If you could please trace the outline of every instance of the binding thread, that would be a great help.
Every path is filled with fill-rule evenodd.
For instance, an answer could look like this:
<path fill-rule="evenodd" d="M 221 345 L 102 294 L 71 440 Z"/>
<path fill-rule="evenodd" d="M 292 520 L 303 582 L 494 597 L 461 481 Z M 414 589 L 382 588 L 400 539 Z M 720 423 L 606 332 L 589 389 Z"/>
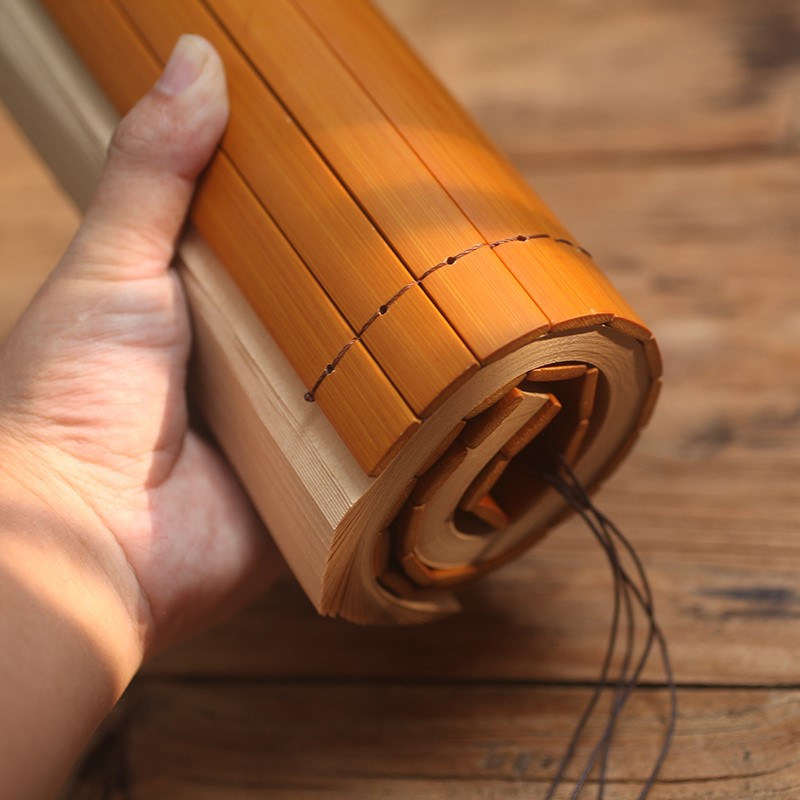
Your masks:
<path fill-rule="evenodd" d="M 462 258 L 476 251 L 487 247 L 491 249 L 513 242 L 522 242 L 545 239 L 570 247 L 591 258 L 591 253 L 581 246 L 565 238 L 555 237 L 546 233 L 537 233 L 533 234 L 520 234 L 503 238 L 490 243 L 484 242 L 477 243 L 455 254 L 450 256 L 425 270 L 419 277 L 401 287 L 365 321 L 352 338 L 347 341 L 327 365 L 310 389 L 304 395 L 304 399 L 308 402 L 314 402 L 316 393 L 320 386 L 327 376 L 331 374 L 349 349 L 361 339 L 372 324 L 380 317 L 388 313 L 392 305 L 400 299 L 408 290 L 421 285 L 430 275 L 446 266 L 452 265 Z"/>
<path fill-rule="evenodd" d="M 667 756 L 673 737 L 677 719 L 677 689 L 665 637 L 655 617 L 652 590 L 641 560 L 630 542 L 610 519 L 596 507 L 566 461 L 561 457 L 558 473 L 541 475 L 584 521 L 605 552 L 614 580 L 614 603 L 607 647 L 596 687 L 577 725 L 544 800 L 551 800 L 563 781 L 565 773 L 574 756 L 578 744 L 603 692 L 609 687 L 610 666 L 616 651 L 621 617 L 625 620 L 625 640 L 622 662 L 615 685 L 611 708 L 603 733 L 590 752 L 570 796 L 570 800 L 577 800 L 594 768 L 598 764 L 597 799 L 602 800 L 605 794 L 609 756 L 618 721 L 630 696 L 638 686 L 641 674 L 656 644 L 661 656 L 669 698 L 669 710 L 666 728 L 654 765 L 636 800 L 644 800 L 652 788 Z M 634 666 L 635 638 L 635 604 L 644 612 L 647 622 L 647 636 L 641 652 Z M 634 577 L 630 575 L 622 563 L 621 554 L 625 554 L 634 566 Z"/>

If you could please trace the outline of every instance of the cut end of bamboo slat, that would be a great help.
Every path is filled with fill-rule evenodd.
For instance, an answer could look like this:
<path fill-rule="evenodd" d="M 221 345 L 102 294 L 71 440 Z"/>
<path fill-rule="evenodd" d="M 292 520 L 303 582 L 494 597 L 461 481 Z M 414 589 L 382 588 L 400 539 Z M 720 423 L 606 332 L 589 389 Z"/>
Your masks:
<path fill-rule="evenodd" d="M 623 395 L 631 407 L 629 421 L 618 433 L 617 447 L 628 449 L 651 412 L 658 389 L 657 381 L 637 400 L 625 386 L 627 378 L 619 374 L 616 365 L 601 358 L 596 363 L 571 360 L 537 366 L 506 382 L 464 415 L 456 440 L 453 427 L 447 437 L 448 449 L 437 448 L 438 459 L 426 461 L 415 488 L 389 528 L 393 555 L 389 570 L 402 571 L 412 586 L 451 588 L 474 579 L 512 559 L 537 540 L 564 512 L 563 506 L 554 503 L 547 476 L 558 472 L 561 460 L 581 471 L 603 433 L 607 412 Z M 623 351 L 636 354 L 640 381 L 647 387 L 650 368 L 643 343 L 636 338 Z M 536 507 L 550 503 L 554 507 L 549 520 L 521 531 L 518 522 L 536 516 Z M 619 461 L 607 453 L 593 468 L 592 485 L 605 478 Z"/>

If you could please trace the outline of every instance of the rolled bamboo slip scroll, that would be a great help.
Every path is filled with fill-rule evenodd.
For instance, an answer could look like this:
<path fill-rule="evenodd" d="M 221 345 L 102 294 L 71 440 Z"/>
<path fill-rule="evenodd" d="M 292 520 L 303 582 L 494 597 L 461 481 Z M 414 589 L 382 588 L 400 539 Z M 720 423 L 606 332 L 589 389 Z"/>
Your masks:
<path fill-rule="evenodd" d="M 576 241 L 366 0 L 46 0 L 44 5 L 119 113 L 123 113 L 154 83 L 180 33 L 197 33 L 212 41 L 226 65 L 232 109 L 229 127 L 198 192 L 179 259 L 194 319 L 197 355 L 194 397 L 293 570 L 319 611 L 364 623 L 425 622 L 459 608 L 451 590 L 518 555 L 566 513 L 564 501 L 541 477 L 565 458 L 585 485 L 596 486 L 621 461 L 652 411 L 660 382 L 660 361 L 652 335 Z M 97 141 L 109 135 L 95 122 Z"/>

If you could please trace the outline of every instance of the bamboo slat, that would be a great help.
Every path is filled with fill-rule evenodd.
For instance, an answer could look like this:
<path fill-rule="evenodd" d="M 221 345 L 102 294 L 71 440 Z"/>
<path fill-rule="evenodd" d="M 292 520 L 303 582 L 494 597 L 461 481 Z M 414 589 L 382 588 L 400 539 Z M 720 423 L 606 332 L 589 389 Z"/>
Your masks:
<path fill-rule="evenodd" d="M 417 278 L 435 265 L 483 241 L 481 235 L 432 176 L 429 167 L 416 156 L 389 119 L 381 111 L 289 0 L 275 0 L 269 3 L 245 3 L 211 0 L 211 6 L 268 83 L 272 86 L 348 188 Z M 439 269 L 423 285 L 482 364 L 541 334 L 549 327 L 542 313 L 489 248 L 482 248 L 459 260 L 457 269 Z"/>
<path fill-rule="evenodd" d="M 513 235 L 542 234 L 545 238 L 496 250 L 499 257 L 544 312 L 555 331 L 606 321 L 616 317 L 638 328 L 639 338 L 649 338 L 649 332 L 635 313 L 580 248 L 552 212 L 478 130 L 467 115 L 366 0 L 355 0 L 344 15 L 327 0 L 293 0 L 317 27 L 356 80 L 364 87 L 373 101 L 383 111 L 488 243 Z M 392 81 L 382 79 L 386 63 L 392 63 Z"/>
<path fill-rule="evenodd" d="M 198 193 L 191 219 L 224 262 L 239 285 L 253 300 L 253 306 L 308 387 L 313 385 L 321 370 L 344 343 L 355 335 L 254 197 L 223 152 L 215 162 Z M 317 398 L 367 474 L 377 472 L 419 423 L 360 343 L 351 348 L 347 362 L 337 370 L 336 380 L 327 381 Z M 157 79 L 161 66 L 132 28 L 125 14 L 110 1 L 78 0 L 68 3 L 45 1 L 52 15 L 73 40 L 117 108 L 124 113 Z M 125 71 L 108 68 L 121 54 L 127 67 Z M 208 196 L 214 197 L 212 210 L 208 208 Z"/>
<path fill-rule="evenodd" d="M 350 331 L 321 289 L 277 229 L 261 216 L 258 204 L 226 157 L 216 159 L 207 172 L 203 191 L 198 193 L 192 218 L 199 232 L 225 253 L 230 273 L 252 300 L 254 310 L 269 309 L 261 318 L 263 323 L 283 345 L 284 352 L 307 386 L 316 378 L 316 366 Z M 372 471 L 379 470 L 384 460 L 392 455 L 419 423 L 360 343 L 354 346 L 339 368 L 336 381 L 326 381 L 318 393 L 318 403 L 325 409 L 343 439 L 358 443 L 358 460 Z M 312 324 L 300 327 L 299 322 L 310 318 Z M 270 269 L 261 268 L 264 261 L 271 265 Z M 346 392 L 347 385 L 358 388 Z"/>
<path fill-rule="evenodd" d="M 221 147 L 246 178 L 249 186 L 308 265 L 354 330 L 358 330 L 371 315 L 413 277 L 401 263 L 333 173 L 206 7 L 195 0 L 177 0 L 168 4 L 153 0 L 118 0 L 121 7 L 164 64 L 178 36 L 186 32 L 198 33 L 213 43 L 222 57 L 229 78 L 231 117 Z M 461 381 L 477 367 L 477 362 L 420 287 L 413 287 L 392 306 L 392 311 L 372 325 L 362 338 L 415 413 L 424 416 L 437 404 L 446 388 Z M 352 281 L 353 263 L 370 264 L 369 280 Z M 317 366 L 317 374 L 341 346 L 343 339 Z M 419 370 L 419 363 L 430 365 L 429 370 Z"/>
<path fill-rule="evenodd" d="M 565 503 L 542 478 L 564 456 L 587 485 L 596 486 L 631 446 L 657 399 L 661 364 L 654 338 L 577 244 L 377 15 L 361 2 L 327 4 L 314 1 L 179 0 L 164 6 L 152 0 L 46 0 L 49 9 L 121 113 L 152 84 L 180 32 L 200 33 L 215 45 L 225 63 L 232 106 L 230 125 L 196 195 L 188 238 L 178 248 L 196 330 L 196 397 L 219 441 L 306 592 L 322 613 L 373 623 L 428 621 L 457 609 L 451 589 L 516 557 L 565 514 Z M 48 79 L 85 117 L 91 79 L 53 50 Z M 85 124 L 93 142 L 108 140 L 102 122 Z M 80 125 L 64 123 L 73 132 L 71 146 L 81 147 Z M 31 93 L 38 84 L 26 74 Z"/>

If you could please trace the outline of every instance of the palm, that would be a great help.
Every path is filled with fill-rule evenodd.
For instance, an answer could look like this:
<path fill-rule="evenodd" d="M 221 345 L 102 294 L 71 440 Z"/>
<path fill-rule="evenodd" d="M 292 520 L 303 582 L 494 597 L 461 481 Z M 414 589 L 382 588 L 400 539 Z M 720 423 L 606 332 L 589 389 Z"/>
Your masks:
<path fill-rule="evenodd" d="M 81 531 L 83 539 L 100 543 L 105 565 L 149 606 L 148 647 L 156 648 L 226 613 L 266 582 L 266 570 L 280 563 L 249 503 L 223 459 L 186 425 L 185 371 L 191 340 L 183 289 L 168 265 L 194 189 L 194 180 L 210 158 L 226 124 L 228 109 L 224 75 L 219 57 L 206 41 L 186 36 L 171 83 L 158 83 L 133 109 L 117 128 L 97 194 L 68 253 L 0 352 L 0 430 L 15 430 L 35 484 L 45 475 L 54 498 L 77 500 L 73 509 L 92 532 Z"/>
<path fill-rule="evenodd" d="M 7 349 L 16 355 L 12 364 L 6 365 L 7 385 L 20 387 L 28 417 L 38 421 L 37 439 L 68 459 L 59 461 L 59 469 L 78 482 L 93 511 L 118 542 L 133 569 L 159 628 L 157 640 L 174 639 L 208 622 L 210 613 L 223 615 L 230 606 L 237 605 L 266 579 L 267 538 L 244 495 L 221 457 L 188 427 L 184 383 L 190 336 L 183 292 L 173 271 L 110 286 L 106 281 L 85 282 L 56 274 L 23 319 Z M 43 341 L 30 334 L 45 325 L 60 334 Z"/>

